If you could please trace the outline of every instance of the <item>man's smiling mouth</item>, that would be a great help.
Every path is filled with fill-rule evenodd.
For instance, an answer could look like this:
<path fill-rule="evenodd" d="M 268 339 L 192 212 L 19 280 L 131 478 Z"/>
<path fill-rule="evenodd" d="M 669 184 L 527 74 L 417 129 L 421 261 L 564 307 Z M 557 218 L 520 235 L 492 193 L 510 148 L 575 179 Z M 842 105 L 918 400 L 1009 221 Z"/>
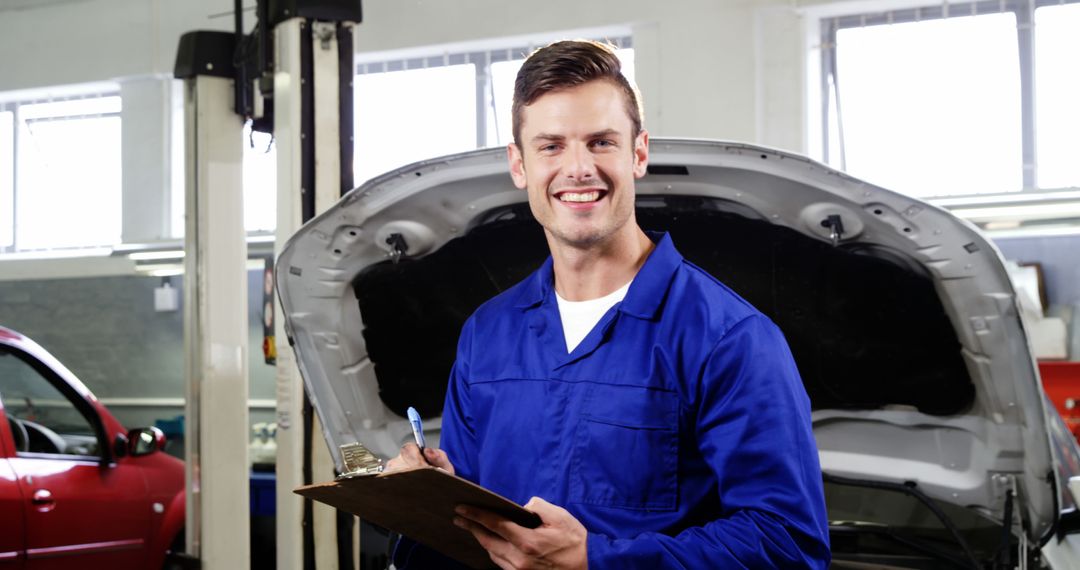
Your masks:
<path fill-rule="evenodd" d="M 556 194 L 557 199 L 564 202 L 585 203 L 592 202 L 596 202 L 606 194 L 606 191 L 598 190 L 592 190 L 583 192 L 564 191 Z"/>

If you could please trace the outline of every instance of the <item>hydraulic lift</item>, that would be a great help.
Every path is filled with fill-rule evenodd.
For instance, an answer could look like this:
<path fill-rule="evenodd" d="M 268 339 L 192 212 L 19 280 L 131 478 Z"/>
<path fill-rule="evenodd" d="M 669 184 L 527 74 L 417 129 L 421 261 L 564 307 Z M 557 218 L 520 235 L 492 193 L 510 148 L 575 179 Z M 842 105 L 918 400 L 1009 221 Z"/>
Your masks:
<path fill-rule="evenodd" d="M 242 177 L 243 129 L 249 119 L 253 130 L 272 134 L 277 148 L 277 221 L 275 255 L 301 224 L 332 205 L 353 186 L 353 33 L 362 16 L 360 0 L 258 0 L 255 32 L 244 34 L 241 1 L 235 0 L 235 32 L 193 31 L 181 37 L 174 76 L 184 81 L 186 165 L 185 300 L 187 517 L 185 552 L 193 567 L 234 570 L 250 567 L 252 554 L 249 548 L 248 377 L 247 253 L 244 230 Z M 358 527 L 353 516 L 304 500 L 291 492 L 300 485 L 334 478 L 334 467 L 317 420 L 306 397 L 294 356 L 278 319 L 276 333 L 263 348 L 277 358 L 276 564 L 278 568 L 317 570 L 354 568 L 358 557 Z"/>

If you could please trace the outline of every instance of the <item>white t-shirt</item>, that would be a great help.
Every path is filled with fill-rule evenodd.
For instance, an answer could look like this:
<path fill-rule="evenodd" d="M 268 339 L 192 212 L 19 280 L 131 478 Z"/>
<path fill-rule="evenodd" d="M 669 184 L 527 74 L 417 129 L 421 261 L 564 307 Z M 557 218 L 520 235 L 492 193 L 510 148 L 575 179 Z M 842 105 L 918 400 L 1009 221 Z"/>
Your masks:
<path fill-rule="evenodd" d="M 615 291 L 601 298 L 583 301 L 567 301 L 556 292 L 557 302 L 567 346 L 568 353 L 572 352 L 576 347 L 590 332 L 609 309 L 624 298 L 632 282 L 632 280 Z"/>

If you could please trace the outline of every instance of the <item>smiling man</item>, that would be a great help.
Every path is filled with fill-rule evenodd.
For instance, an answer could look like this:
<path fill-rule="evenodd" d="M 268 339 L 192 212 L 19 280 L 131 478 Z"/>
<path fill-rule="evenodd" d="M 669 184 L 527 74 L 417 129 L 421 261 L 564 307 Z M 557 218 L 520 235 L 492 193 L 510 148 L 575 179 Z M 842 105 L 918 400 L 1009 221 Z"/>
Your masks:
<path fill-rule="evenodd" d="M 427 461 L 524 504 L 544 521 L 538 529 L 525 529 L 494 514 L 462 506 L 456 523 L 470 531 L 500 568 L 826 568 L 830 558 L 820 469 L 810 423 L 810 406 L 789 350 L 776 325 L 715 279 L 682 258 L 667 234 L 645 234 L 635 219 L 635 180 L 646 175 L 649 151 L 638 95 L 621 73 L 619 61 L 609 47 L 593 42 L 564 40 L 536 51 L 524 64 L 516 80 L 513 111 L 514 141 L 507 150 L 514 185 L 527 191 L 530 208 L 544 230 L 552 257 L 530 277 L 481 306 L 463 327 L 444 409 L 441 450 L 427 449 Z M 446 567 L 434 554 L 405 539 L 394 552 L 397 568 Z M 424 462 L 413 444 L 387 466 L 395 469 Z"/>

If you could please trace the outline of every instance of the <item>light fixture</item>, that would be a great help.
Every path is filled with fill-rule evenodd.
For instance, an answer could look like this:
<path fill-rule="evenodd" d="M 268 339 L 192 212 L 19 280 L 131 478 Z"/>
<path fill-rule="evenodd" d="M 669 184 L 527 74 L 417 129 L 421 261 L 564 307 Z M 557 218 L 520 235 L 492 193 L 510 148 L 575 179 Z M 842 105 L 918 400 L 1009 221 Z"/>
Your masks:
<path fill-rule="evenodd" d="M 173 259 L 183 259 L 185 255 L 184 250 L 166 250 L 162 251 L 139 251 L 128 253 L 127 257 L 134 261 L 149 261 Z"/>

